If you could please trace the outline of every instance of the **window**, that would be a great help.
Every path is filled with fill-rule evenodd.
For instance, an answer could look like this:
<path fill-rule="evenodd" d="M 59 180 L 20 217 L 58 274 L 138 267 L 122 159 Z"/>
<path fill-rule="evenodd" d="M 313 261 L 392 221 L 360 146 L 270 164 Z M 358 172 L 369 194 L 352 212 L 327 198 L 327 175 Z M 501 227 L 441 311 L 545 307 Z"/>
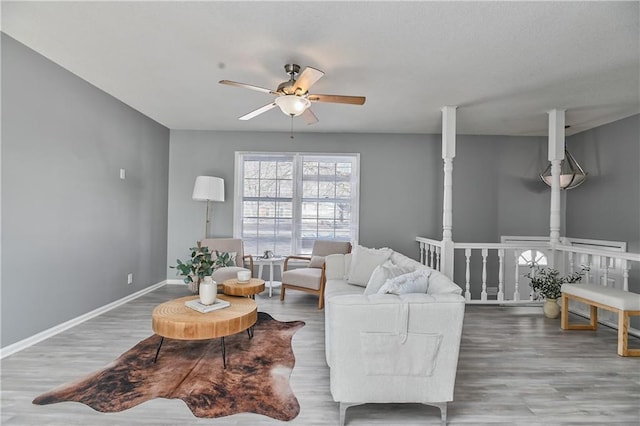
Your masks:
<path fill-rule="evenodd" d="M 330 155 L 287 153 L 238 153 L 236 155 L 236 165 L 234 225 L 234 235 L 244 240 L 245 252 L 256 255 L 270 250 L 279 255 L 300 254 L 309 254 L 316 239 L 348 241 L 357 242 L 358 217 L 359 154 Z"/>
<path fill-rule="evenodd" d="M 539 251 L 535 250 L 527 250 L 522 252 L 518 258 L 518 265 L 523 266 L 535 267 L 542 266 L 547 266 L 547 258 L 545 254 Z"/>

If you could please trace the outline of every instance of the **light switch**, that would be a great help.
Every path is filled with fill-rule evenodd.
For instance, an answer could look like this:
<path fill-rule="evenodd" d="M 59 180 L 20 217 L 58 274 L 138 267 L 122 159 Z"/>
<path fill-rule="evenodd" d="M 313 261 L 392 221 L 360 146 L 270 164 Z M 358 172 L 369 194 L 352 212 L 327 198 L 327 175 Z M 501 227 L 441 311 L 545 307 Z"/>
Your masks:
<path fill-rule="evenodd" d="M 120 179 L 124 180 L 125 178 L 126 172 L 125 174 L 125 169 L 121 168 L 120 171 Z"/>

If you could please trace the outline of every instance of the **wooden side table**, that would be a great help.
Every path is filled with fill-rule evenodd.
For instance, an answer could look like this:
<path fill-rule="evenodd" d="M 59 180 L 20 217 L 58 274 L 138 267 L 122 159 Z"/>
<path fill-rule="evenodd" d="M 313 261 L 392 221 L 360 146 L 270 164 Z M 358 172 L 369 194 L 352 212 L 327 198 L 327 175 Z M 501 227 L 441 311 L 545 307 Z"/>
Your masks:
<path fill-rule="evenodd" d="M 252 335 L 251 327 L 257 322 L 257 305 L 255 301 L 249 298 L 218 295 L 220 299 L 230 302 L 229 307 L 203 314 L 184 305 L 186 301 L 197 299 L 199 296 L 188 296 L 163 303 L 154 308 L 152 315 L 152 328 L 155 333 L 161 336 L 161 340 L 158 346 L 154 360 L 156 361 L 161 347 L 165 337 L 180 340 L 201 340 L 221 337 L 223 364 L 226 369 L 226 351 L 224 341 L 224 337 L 247 330 L 251 339 Z"/>
<path fill-rule="evenodd" d="M 236 279 L 230 279 L 223 282 L 223 294 L 231 296 L 246 296 L 254 299 L 256 294 L 264 291 L 265 287 L 265 281 L 261 279 L 257 278 L 252 278 L 247 282 L 240 282 Z"/>

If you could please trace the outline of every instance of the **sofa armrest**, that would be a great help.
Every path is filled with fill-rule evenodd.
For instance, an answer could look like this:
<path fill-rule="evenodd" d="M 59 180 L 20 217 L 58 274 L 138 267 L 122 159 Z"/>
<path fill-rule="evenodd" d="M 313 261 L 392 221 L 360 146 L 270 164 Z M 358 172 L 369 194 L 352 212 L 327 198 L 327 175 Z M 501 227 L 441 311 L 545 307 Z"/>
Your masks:
<path fill-rule="evenodd" d="M 325 275 L 327 280 L 341 280 L 345 277 L 346 273 L 346 257 L 352 255 L 338 254 L 332 254 L 325 257 Z"/>
<path fill-rule="evenodd" d="M 330 367 L 332 397 L 337 401 L 350 402 L 452 402 L 465 306 L 463 297 L 455 294 L 410 294 L 402 295 L 376 294 L 371 296 L 357 295 L 336 296 L 327 301 L 325 317 L 327 361 Z"/>

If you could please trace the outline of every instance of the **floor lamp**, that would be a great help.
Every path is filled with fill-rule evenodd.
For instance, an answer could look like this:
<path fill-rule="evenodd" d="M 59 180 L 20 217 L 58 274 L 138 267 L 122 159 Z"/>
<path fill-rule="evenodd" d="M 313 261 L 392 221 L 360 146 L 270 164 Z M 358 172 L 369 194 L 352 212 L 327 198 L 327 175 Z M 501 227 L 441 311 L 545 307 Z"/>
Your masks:
<path fill-rule="evenodd" d="M 211 201 L 223 202 L 225 200 L 224 193 L 224 180 L 218 177 L 204 176 L 198 176 L 196 179 L 193 191 L 192 198 L 193 200 L 202 201 L 206 201 L 205 235 L 207 239 L 209 235 L 209 226 L 210 222 L 209 207 Z"/>

